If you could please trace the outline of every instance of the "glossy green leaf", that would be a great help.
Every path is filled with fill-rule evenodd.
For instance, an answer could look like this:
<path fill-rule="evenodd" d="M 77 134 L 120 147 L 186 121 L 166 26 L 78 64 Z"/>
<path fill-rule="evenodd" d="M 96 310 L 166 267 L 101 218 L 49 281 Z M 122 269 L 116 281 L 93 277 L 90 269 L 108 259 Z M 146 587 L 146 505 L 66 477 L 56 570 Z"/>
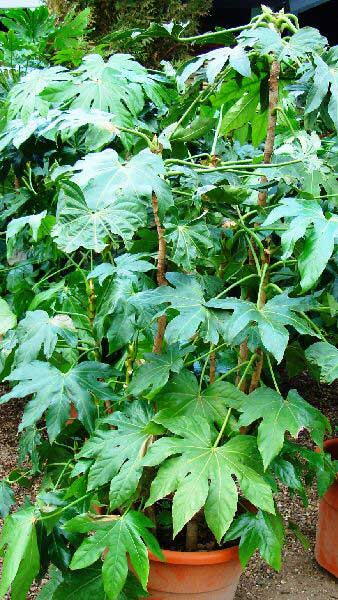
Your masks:
<path fill-rule="evenodd" d="M 166 352 L 159 354 L 144 354 L 145 363 L 138 367 L 134 374 L 131 382 L 128 388 L 128 392 L 136 396 L 140 395 L 147 391 L 154 393 L 165 385 L 169 378 L 170 372 L 178 373 L 183 367 L 183 359 L 184 351 L 180 350 L 177 346 L 169 346 Z"/>
<path fill-rule="evenodd" d="M 242 413 L 239 420 L 239 426 L 247 426 L 256 421 L 261 420 L 258 430 L 257 444 L 263 459 L 264 466 L 266 469 L 274 457 L 278 455 L 283 446 L 285 433 L 289 432 L 293 437 L 297 438 L 301 430 L 307 429 L 314 442 L 321 446 L 325 432 L 330 430 L 328 419 L 318 410 L 305 401 L 296 390 L 291 390 L 286 399 L 275 391 L 269 388 L 261 388 L 254 391 L 239 404 L 235 404 L 236 409 Z"/>
<path fill-rule="evenodd" d="M 304 299 L 290 298 L 285 293 L 276 296 L 271 299 L 260 309 L 253 302 L 245 301 L 240 299 L 232 298 L 209 301 L 207 305 L 215 308 L 226 309 L 233 309 L 234 311 L 228 323 L 228 337 L 233 340 L 252 322 L 256 322 L 258 326 L 258 331 L 263 345 L 267 350 L 273 354 L 279 363 L 282 359 L 289 340 L 289 333 L 285 326 L 291 326 L 300 333 L 306 335 L 317 335 L 309 325 L 306 320 L 296 313 L 311 308 L 311 299 L 303 298 Z"/>
<path fill-rule="evenodd" d="M 67 523 L 65 527 L 67 531 L 95 532 L 85 539 L 75 553 L 71 563 L 71 570 L 83 569 L 93 564 L 100 558 L 102 553 L 107 549 L 102 570 L 104 589 L 109 600 L 117 600 L 125 584 L 128 574 L 128 555 L 132 566 L 144 589 L 146 589 L 149 571 L 149 561 L 147 547 L 160 558 L 162 555 L 158 543 L 149 530 L 153 525 L 151 521 L 141 513 L 134 511 L 130 511 L 121 517 L 112 516 L 105 519 L 93 519 L 84 515 L 80 520 L 76 517 Z"/>
<path fill-rule="evenodd" d="M 338 349 L 327 342 L 317 342 L 309 347 L 305 352 L 306 359 L 311 363 L 320 366 L 320 378 L 322 382 L 329 384 L 333 383 L 338 377 Z"/>
<path fill-rule="evenodd" d="M 164 166 L 161 158 L 147 150 L 142 151 L 128 162 L 121 163 L 117 153 L 110 148 L 102 152 L 90 154 L 75 164 L 73 169 L 76 173 L 68 183 L 64 183 L 59 201 L 57 221 L 52 233 L 61 249 L 70 252 L 82 246 L 100 253 L 114 236 L 119 236 L 125 241 L 131 239 L 137 229 L 146 224 L 146 216 L 147 207 L 151 208 L 151 199 L 153 192 L 157 195 L 161 212 L 165 212 L 172 202 L 170 189 L 160 176 L 164 174 Z"/>
<path fill-rule="evenodd" d="M 180 416 L 193 417 L 203 416 L 209 423 L 215 422 L 221 425 L 224 420 L 230 405 L 234 402 L 241 402 L 243 393 L 237 387 L 230 383 L 221 381 L 216 382 L 204 389 L 200 391 L 198 381 L 194 374 L 185 369 L 178 374 L 174 376 L 165 388 L 160 393 L 157 400 L 159 411 L 154 418 L 158 422 L 166 425 L 167 421 Z"/>
<path fill-rule="evenodd" d="M 17 320 L 15 315 L 10 308 L 8 304 L 4 299 L 0 298 L 0 334 L 1 336 L 7 333 L 11 329 L 15 327 Z"/>
<path fill-rule="evenodd" d="M 113 113 L 118 124 L 125 126 L 132 126 L 134 117 L 142 111 L 147 97 L 157 104 L 162 102 L 161 95 L 162 91 L 155 79 L 149 74 L 145 68 L 138 63 L 128 54 L 113 54 L 106 63 L 98 53 L 85 56 L 80 67 L 71 73 L 67 73 L 66 82 L 57 83 L 44 87 L 43 100 L 47 102 L 66 104 L 72 108 L 96 109 Z"/>
<path fill-rule="evenodd" d="M 124 504 L 135 492 L 143 471 L 142 458 L 150 438 L 149 434 L 145 432 L 145 428 L 151 419 L 153 414 L 151 410 L 147 405 L 137 401 L 132 403 L 123 412 L 115 412 L 104 419 L 102 423 L 113 426 L 110 430 L 97 429 L 85 444 L 78 455 L 78 459 L 90 459 L 94 461 L 88 472 L 88 489 L 91 490 L 110 481 L 110 505 L 112 510 Z"/>
<path fill-rule="evenodd" d="M 226 541 L 235 540 L 240 537 L 239 552 L 239 558 L 244 569 L 257 549 L 264 560 L 273 568 L 279 571 L 281 567 L 281 553 L 284 540 L 284 528 L 282 519 L 279 514 L 272 515 L 260 510 L 257 514 L 246 513 L 237 518 L 232 525 L 226 535 Z"/>
<path fill-rule="evenodd" d="M 39 95 L 49 86 L 53 87 L 59 85 L 64 86 L 71 76 L 64 67 L 57 66 L 44 69 L 34 69 L 23 76 L 17 84 L 13 86 L 8 97 L 9 103 L 9 114 L 10 118 L 21 117 L 23 121 L 27 121 L 32 114 L 36 112 L 44 117 L 48 113 L 50 102 L 44 99 Z"/>
<path fill-rule="evenodd" d="M 51 591 L 48 591 L 48 583 L 44 586 L 43 591 L 46 587 L 46 594 L 43 596 L 41 592 L 37 600 L 73 600 L 81 594 L 81 600 L 92 600 L 94 595 L 96 600 L 107 600 L 108 598 L 103 586 L 102 569 L 102 565 L 98 563 L 85 569 L 73 572 L 69 571 L 65 574 L 64 578 L 61 577 L 60 582 L 56 581 L 56 584 Z M 136 578 L 130 573 L 127 578 L 125 586 L 119 595 L 117 600 L 136 600 L 142 596 L 142 588 Z"/>
<path fill-rule="evenodd" d="M 221 128 L 221 133 L 226 134 L 231 131 L 239 128 L 251 121 L 254 118 L 259 99 L 259 87 L 255 86 L 246 94 L 242 95 L 240 99 L 232 105 L 230 109 L 226 113 L 223 118 Z"/>
<path fill-rule="evenodd" d="M 220 336 L 227 336 L 227 327 L 228 315 L 222 310 L 215 310 L 211 303 L 206 302 L 204 298 L 201 286 L 195 277 L 182 273 L 167 273 L 166 278 L 171 285 L 176 287 L 164 286 L 155 290 L 148 291 L 135 294 L 131 300 L 134 305 L 139 309 L 167 304 L 171 308 L 180 313 L 172 319 L 166 327 L 165 338 L 168 344 L 172 344 L 189 340 L 196 332 L 199 329 L 204 340 L 214 343 L 218 342 Z"/>
<path fill-rule="evenodd" d="M 11 586 L 11 598 L 14 600 L 24 600 L 34 579 L 38 573 L 40 565 L 40 560 L 35 526 L 36 518 L 34 506 L 27 508 L 23 508 L 12 514 L 7 516 L 3 528 L 0 541 L 0 552 L 6 551 L 3 563 L 2 574 L 0 585 L 0 597 L 3 598 Z"/>
<path fill-rule="evenodd" d="M 168 250 L 172 261 L 179 266 L 181 266 L 186 270 L 191 272 L 195 267 L 197 261 L 207 255 L 209 249 L 213 246 L 210 233 L 207 225 L 203 222 L 191 223 L 183 221 L 181 222 L 165 222 L 165 237 L 169 246 Z"/>
<path fill-rule="evenodd" d="M 42 350 L 46 358 L 50 358 L 54 351 L 59 337 L 65 341 L 70 347 L 75 347 L 77 343 L 77 337 L 74 330 L 74 326 L 69 316 L 60 314 L 50 318 L 47 312 L 40 310 L 28 311 L 24 319 L 20 321 L 17 330 L 17 334 L 19 345 L 15 355 L 15 359 L 17 364 L 30 362 L 38 357 L 40 350 Z"/>
<path fill-rule="evenodd" d="M 112 275 L 116 275 L 120 277 L 129 277 L 133 273 L 147 272 L 155 268 L 151 263 L 144 259 L 145 255 L 140 253 L 134 254 L 125 253 L 115 258 L 114 265 L 110 263 L 103 263 L 94 268 L 88 275 L 88 279 L 97 278 L 100 284 L 101 285 L 106 278 Z"/>
<path fill-rule="evenodd" d="M 147 507 L 171 493 L 175 492 L 173 500 L 173 515 L 174 537 L 203 506 L 208 525 L 219 542 L 228 529 L 235 515 L 237 507 L 238 493 L 233 477 L 235 476 L 245 497 L 258 507 L 274 513 L 274 507 L 271 489 L 261 475 L 262 469 L 255 438 L 243 435 L 235 437 L 222 446 L 213 447 L 216 433 L 212 432 L 207 421 L 201 417 L 181 417 L 166 420 L 167 427 L 174 433 L 176 437 L 163 437 L 151 446 L 144 460 L 144 464 L 148 466 L 161 465 L 157 475 L 152 483 Z"/>
<path fill-rule="evenodd" d="M 37 422 L 46 411 L 46 422 L 49 439 L 53 442 L 69 417 L 71 404 L 75 405 L 79 419 L 90 433 L 93 429 L 96 413 L 96 409 L 93 395 L 100 399 L 112 399 L 114 395 L 107 385 L 98 379 L 109 377 L 110 371 L 109 366 L 98 362 L 84 362 L 77 365 L 65 373 L 48 363 L 36 361 L 15 368 L 6 379 L 10 381 L 20 381 L 11 391 L 1 397 L 1 404 L 13 398 L 23 398 L 35 393 L 34 398 L 27 403 L 19 430 L 26 428 Z"/>
<path fill-rule="evenodd" d="M 272 210 L 267 218 L 264 222 L 264 226 L 272 225 L 282 218 L 291 219 L 285 232 L 281 236 L 281 240 L 284 252 L 283 258 L 288 258 L 291 254 L 294 248 L 296 241 L 305 236 L 305 241 L 303 249 L 299 257 L 299 269 L 301 276 L 301 284 L 303 291 L 306 291 L 314 286 L 320 276 L 325 268 L 334 250 L 335 239 L 338 235 L 338 224 L 334 216 L 327 220 L 320 206 L 316 200 L 312 200 L 297 198 L 283 198 L 279 206 Z"/>

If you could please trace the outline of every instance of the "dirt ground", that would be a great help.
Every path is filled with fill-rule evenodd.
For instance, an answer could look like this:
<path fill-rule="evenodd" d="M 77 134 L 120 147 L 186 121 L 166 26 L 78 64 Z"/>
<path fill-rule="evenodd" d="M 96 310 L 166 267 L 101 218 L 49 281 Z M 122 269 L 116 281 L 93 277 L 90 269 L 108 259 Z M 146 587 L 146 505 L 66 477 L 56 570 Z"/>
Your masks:
<path fill-rule="evenodd" d="M 265 565 L 259 556 L 255 555 L 242 576 L 235 600 L 310 600 L 315 599 L 324 600 L 338 599 L 338 590 L 337 579 L 331 576 L 317 565 L 313 555 L 317 514 L 317 503 L 315 489 L 310 494 L 310 504 L 305 510 L 300 501 L 290 498 L 282 491 L 278 500 L 279 507 L 284 516 L 296 521 L 312 544 L 308 551 L 304 550 L 298 541 L 292 537 L 288 537 L 284 553 L 284 561 L 281 573 L 276 573 Z M 13 402 L 0 407 L 0 479 L 8 474 L 15 465 L 17 441 L 17 427 L 20 416 L 18 409 L 22 407 L 22 401 Z M 329 417 L 334 429 L 337 424 L 337 399 L 338 385 L 330 386 L 320 386 L 309 381 L 304 377 L 284 385 L 285 391 L 287 387 L 296 387 L 303 396 L 314 405 L 322 410 Z M 39 591 L 34 585 L 29 596 L 29 600 L 35 600 Z M 26 492 L 17 488 L 17 497 L 20 501 Z"/>

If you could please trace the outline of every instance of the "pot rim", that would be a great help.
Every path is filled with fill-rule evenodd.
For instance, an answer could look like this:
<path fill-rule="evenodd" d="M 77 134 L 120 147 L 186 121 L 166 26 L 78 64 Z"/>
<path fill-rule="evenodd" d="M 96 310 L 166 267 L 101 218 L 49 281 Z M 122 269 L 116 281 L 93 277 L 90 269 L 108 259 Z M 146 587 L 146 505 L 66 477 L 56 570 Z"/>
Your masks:
<path fill-rule="evenodd" d="M 162 550 L 165 560 L 163 561 L 161 559 L 149 552 L 149 556 L 150 560 L 156 562 L 165 562 L 170 564 L 198 566 L 218 564 L 229 562 L 234 559 L 238 559 L 238 554 L 239 546 L 234 546 L 223 550 L 195 552 L 185 552 L 166 550 Z"/>

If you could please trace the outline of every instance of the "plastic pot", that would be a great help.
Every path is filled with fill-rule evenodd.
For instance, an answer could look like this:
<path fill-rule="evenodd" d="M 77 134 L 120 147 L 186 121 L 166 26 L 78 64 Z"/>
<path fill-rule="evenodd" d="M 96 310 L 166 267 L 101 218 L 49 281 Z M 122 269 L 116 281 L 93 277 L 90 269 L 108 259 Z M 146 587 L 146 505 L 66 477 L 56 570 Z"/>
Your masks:
<path fill-rule="evenodd" d="M 150 554 L 150 572 L 148 586 L 149 597 L 153 600 L 233 600 L 242 570 L 238 556 L 238 546 L 229 549 L 207 552 L 178 552 L 164 550 L 165 562 Z"/>
<path fill-rule="evenodd" d="M 320 501 L 319 508 L 319 517 L 317 525 L 317 529 L 315 551 L 315 556 L 318 563 L 329 572 L 338 577 L 338 546 L 337 542 L 338 534 L 338 479 L 330 487 Z M 324 450 L 329 453 L 333 459 L 338 460 L 338 438 L 324 442 Z"/>

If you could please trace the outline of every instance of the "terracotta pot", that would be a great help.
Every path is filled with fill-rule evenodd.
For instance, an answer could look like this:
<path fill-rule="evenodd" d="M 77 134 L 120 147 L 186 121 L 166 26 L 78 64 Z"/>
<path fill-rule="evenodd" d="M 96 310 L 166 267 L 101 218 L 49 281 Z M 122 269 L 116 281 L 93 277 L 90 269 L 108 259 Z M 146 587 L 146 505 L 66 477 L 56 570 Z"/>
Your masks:
<path fill-rule="evenodd" d="M 238 546 L 229 549 L 207 552 L 178 552 L 164 550 L 165 562 L 150 554 L 150 572 L 148 586 L 149 597 L 154 600 L 233 600 L 242 570 L 238 556 Z"/>
<path fill-rule="evenodd" d="M 338 534 L 338 479 L 330 487 L 320 501 L 319 508 L 319 517 L 317 525 L 317 530 L 315 550 L 315 556 L 318 563 L 329 572 L 338 577 L 338 546 L 337 542 Z M 338 438 L 329 440 L 324 443 L 324 450 L 330 453 L 333 459 L 338 460 Z"/>

